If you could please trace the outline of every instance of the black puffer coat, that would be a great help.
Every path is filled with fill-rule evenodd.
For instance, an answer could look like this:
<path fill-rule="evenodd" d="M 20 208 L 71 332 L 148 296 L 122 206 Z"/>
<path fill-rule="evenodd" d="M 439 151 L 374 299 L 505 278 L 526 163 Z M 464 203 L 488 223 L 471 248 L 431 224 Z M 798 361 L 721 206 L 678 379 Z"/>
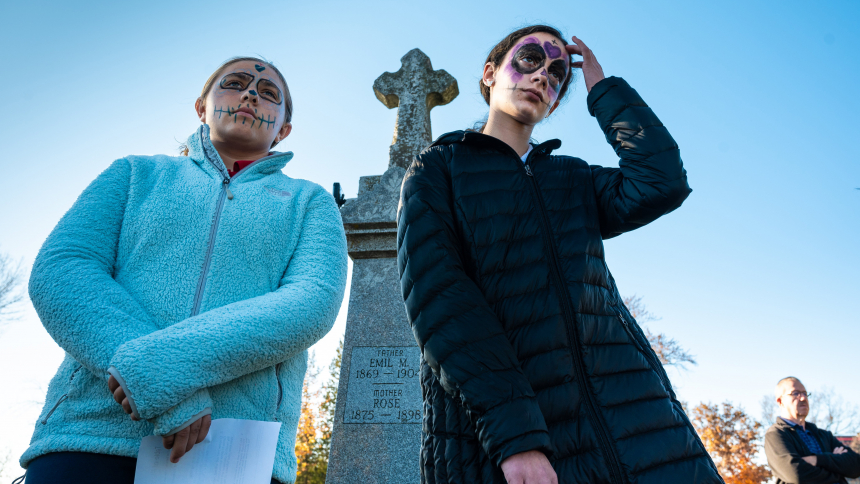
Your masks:
<path fill-rule="evenodd" d="M 535 146 L 525 164 L 506 143 L 475 132 L 449 132 L 417 156 L 404 178 L 398 215 L 398 261 L 407 313 L 423 355 L 421 377 L 424 400 L 422 483 L 505 483 L 499 464 L 508 457 L 531 449 L 548 454 L 561 483 L 721 483 L 719 475 L 675 397 L 665 373 L 638 325 L 624 306 L 606 264 L 602 240 L 638 228 L 677 208 L 690 193 L 676 143 L 638 94 L 623 79 L 611 77 L 596 84 L 588 97 L 588 105 L 620 159 L 620 169 L 590 166 L 578 158 L 550 155 L 561 144 L 557 139 Z"/>

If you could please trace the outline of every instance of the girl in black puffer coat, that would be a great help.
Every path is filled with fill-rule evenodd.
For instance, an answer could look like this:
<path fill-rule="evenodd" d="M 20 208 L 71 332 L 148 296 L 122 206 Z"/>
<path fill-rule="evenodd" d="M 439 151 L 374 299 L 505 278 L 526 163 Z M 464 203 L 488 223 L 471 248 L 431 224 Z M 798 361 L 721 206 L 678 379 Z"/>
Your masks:
<path fill-rule="evenodd" d="M 605 261 L 602 240 L 636 229 L 679 207 L 690 192 L 676 143 L 638 93 L 619 77 L 605 78 L 592 52 L 577 38 L 568 46 L 558 31 L 542 25 L 514 31 L 489 53 L 480 87 L 491 111 L 482 131 L 449 132 L 417 156 L 404 178 L 398 220 L 398 262 L 408 317 L 421 350 L 424 411 L 421 474 L 423 483 L 590 483 L 719 483 L 723 482 L 679 403 L 664 371 L 636 322 L 625 308 Z M 591 166 L 579 159 L 551 154 L 561 143 L 556 139 L 533 146 L 528 143 L 535 124 L 551 113 L 567 90 L 575 67 L 582 69 L 588 93 L 587 105 L 620 158 L 620 169 Z M 582 62 L 571 62 L 571 54 L 583 55 Z"/>

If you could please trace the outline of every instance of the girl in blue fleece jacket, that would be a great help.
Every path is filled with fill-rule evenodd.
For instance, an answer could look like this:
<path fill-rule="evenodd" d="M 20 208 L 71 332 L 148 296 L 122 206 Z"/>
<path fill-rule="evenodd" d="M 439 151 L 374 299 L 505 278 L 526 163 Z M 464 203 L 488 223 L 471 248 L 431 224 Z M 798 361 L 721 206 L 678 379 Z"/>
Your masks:
<path fill-rule="evenodd" d="M 270 151 L 291 131 L 292 103 L 285 79 L 273 65 L 258 58 L 238 58 L 227 61 L 208 79 L 194 107 L 203 125 L 188 138 L 186 156 L 129 156 L 115 161 L 85 190 L 47 238 L 33 266 L 29 295 L 46 329 L 67 355 L 52 381 L 29 448 L 20 459 L 29 484 L 49 482 L 132 483 L 137 452 L 143 436 L 161 435 L 174 463 L 206 436 L 212 418 L 235 418 L 282 422 L 273 475 L 278 482 L 293 483 L 296 474 L 295 441 L 308 348 L 330 330 L 342 301 L 347 268 L 346 243 L 339 211 L 332 197 L 317 184 L 288 177 L 280 171 L 294 154 Z"/>

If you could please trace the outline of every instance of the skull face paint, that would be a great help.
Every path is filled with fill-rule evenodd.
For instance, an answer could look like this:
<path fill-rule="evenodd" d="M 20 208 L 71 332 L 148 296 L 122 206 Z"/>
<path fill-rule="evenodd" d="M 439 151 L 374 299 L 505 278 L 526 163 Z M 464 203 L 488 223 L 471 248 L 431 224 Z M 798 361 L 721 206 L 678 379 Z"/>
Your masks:
<path fill-rule="evenodd" d="M 255 76 L 246 72 L 238 71 L 225 75 L 220 82 L 220 88 L 230 90 L 245 90 L 250 86 L 255 78 Z M 257 90 L 250 90 L 249 93 L 253 95 L 258 95 L 263 99 L 265 99 L 275 104 L 280 105 L 282 101 L 282 97 L 281 92 L 277 85 L 268 79 L 262 77 L 256 84 Z"/>
<path fill-rule="evenodd" d="M 265 77 L 258 78 L 250 69 L 237 69 L 236 71 L 225 74 L 222 78 L 217 89 L 212 94 L 215 108 L 214 112 L 219 120 L 225 115 L 238 124 L 248 124 L 253 128 L 274 129 L 279 113 L 279 106 L 284 102 L 280 87 L 271 80 Z M 258 105 L 256 100 L 247 101 L 244 97 L 244 91 L 260 100 L 267 101 Z M 232 105 L 231 100 L 236 103 L 241 97 L 241 103 L 237 105 Z"/>
<path fill-rule="evenodd" d="M 560 89 L 567 75 L 567 62 L 563 54 L 563 50 L 552 42 L 546 42 L 541 46 L 540 40 L 531 36 L 525 38 L 513 48 L 506 70 L 515 84 L 514 88 L 524 77 L 541 69 L 540 74 L 546 78 L 550 100 L 549 104 L 553 103 L 558 97 Z"/>

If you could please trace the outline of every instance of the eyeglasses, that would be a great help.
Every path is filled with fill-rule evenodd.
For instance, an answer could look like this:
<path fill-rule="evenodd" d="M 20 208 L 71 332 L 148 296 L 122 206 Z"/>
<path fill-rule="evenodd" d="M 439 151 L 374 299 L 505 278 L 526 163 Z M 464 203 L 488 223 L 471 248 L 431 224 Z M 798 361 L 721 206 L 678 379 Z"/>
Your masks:
<path fill-rule="evenodd" d="M 806 397 L 804 398 L 809 399 L 812 395 L 812 393 L 797 391 L 794 391 L 786 395 L 790 395 L 793 399 L 797 399 L 801 396 Z"/>

